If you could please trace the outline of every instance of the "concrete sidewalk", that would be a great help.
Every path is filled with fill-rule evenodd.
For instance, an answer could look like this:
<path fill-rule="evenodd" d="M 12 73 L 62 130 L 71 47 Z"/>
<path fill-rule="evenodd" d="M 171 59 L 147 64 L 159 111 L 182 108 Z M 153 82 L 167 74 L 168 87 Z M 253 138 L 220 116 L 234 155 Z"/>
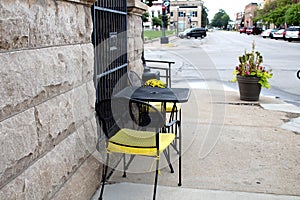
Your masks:
<path fill-rule="evenodd" d="M 195 189 L 187 188 L 183 187 L 179 188 L 174 187 L 158 186 L 157 199 L 164 200 L 177 200 L 175 199 L 184 200 L 191 200 L 189 199 L 198 200 L 299 200 L 300 197 L 283 195 L 252 193 L 241 192 L 227 191 L 213 190 Z M 103 198 L 105 200 L 131 200 L 135 199 L 140 200 L 148 200 L 152 199 L 151 197 L 154 186 L 142 184 L 126 183 L 117 183 L 119 184 L 110 185 L 106 186 L 105 191 Z M 91 200 L 97 200 L 99 195 L 99 190 L 94 198 Z"/>
<path fill-rule="evenodd" d="M 161 159 L 161 173 L 159 180 L 157 199 L 172 200 L 180 199 L 223 200 L 241 199 L 258 200 L 281 200 L 300 199 L 300 136 L 291 131 L 282 129 L 282 125 L 300 114 L 278 111 L 279 106 L 287 107 L 285 103 L 273 98 L 262 96 L 259 102 L 248 102 L 240 101 L 237 93 L 229 91 L 224 92 L 201 89 L 192 89 L 191 97 L 188 103 L 182 105 L 183 113 L 183 154 L 182 175 L 183 187 L 177 187 L 177 155 L 172 153 L 172 161 L 176 173 L 171 174 L 164 160 Z M 153 188 L 154 173 L 150 172 L 153 159 L 138 157 L 131 165 L 126 178 L 122 178 L 122 172 L 117 170 L 110 180 L 110 184 L 106 187 L 104 196 L 106 200 L 125 199 L 135 200 L 146 199 L 151 199 Z M 260 104 L 269 105 L 276 105 L 276 111 L 261 108 Z M 200 98 L 204 96 L 208 97 L 216 95 L 214 102 L 210 98 Z M 93 200 L 98 196 L 99 190 Z"/>
<path fill-rule="evenodd" d="M 259 102 L 246 102 L 240 100 L 237 91 L 228 90 L 224 87 L 219 85 L 213 88 L 207 88 L 201 84 L 194 84 L 189 102 L 182 105 L 182 123 L 183 143 L 182 166 L 182 187 L 177 187 L 178 173 L 177 167 L 178 158 L 175 152 L 171 155 L 175 174 L 170 173 L 165 161 L 161 158 L 161 175 L 159 176 L 157 198 L 159 200 L 175 200 L 179 199 L 192 200 L 294 200 L 300 200 L 300 108 L 272 97 L 261 96 Z M 121 165 L 105 187 L 104 200 L 131 200 L 152 199 L 154 174 L 152 168 L 154 159 L 150 158 L 137 157 L 133 162 L 128 170 L 127 178 L 122 178 Z M 148 44 L 152 47 L 165 48 L 157 42 Z M 187 87 L 179 82 L 172 87 Z M 99 190 L 92 199 L 98 199 Z"/>

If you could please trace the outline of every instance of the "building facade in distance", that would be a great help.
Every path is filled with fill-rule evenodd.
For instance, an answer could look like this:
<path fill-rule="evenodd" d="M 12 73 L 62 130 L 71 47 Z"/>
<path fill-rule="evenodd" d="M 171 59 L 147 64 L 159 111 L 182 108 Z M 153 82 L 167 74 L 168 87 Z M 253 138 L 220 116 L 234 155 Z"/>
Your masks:
<path fill-rule="evenodd" d="M 171 0 L 170 3 L 170 12 L 166 15 L 168 15 L 169 19 L 168 29 L 182 31 L 188 28 L 195 27 L 201 27 L 202 4 L 202 2 L 201 1 L 191 0 L 190 1 L 186 0 L 176 1 L 178 0 Z M 145 30 L 146 29 L 154 29 L 159 27 L 152 27 L 152 18 L 155 17 L 159 17 L 162 13 L 162 0 L 157 0 L 159 1 L 154 1 L 152 6 L 148 8 L 149 16 L 149 21 L 144 23 Z"/>

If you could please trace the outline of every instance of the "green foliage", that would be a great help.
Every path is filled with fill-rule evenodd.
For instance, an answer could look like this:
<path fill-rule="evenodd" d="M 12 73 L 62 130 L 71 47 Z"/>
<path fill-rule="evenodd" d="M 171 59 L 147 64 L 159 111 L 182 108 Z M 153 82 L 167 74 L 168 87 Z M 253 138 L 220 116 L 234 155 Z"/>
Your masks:
<path fill-rule="evenodd" d="M 229 15 L 223 10 L 221 8 L 218 13 L 217 12 L 212 20 L 211 25 L 212 26 L 222 28 L 227 27 L 228 23 L 230 19 Z"/>
<path fill-rule="evenodd" d="M 153 17 L 152 20 L 152 26 L 157 26 L 162 27 L 163 22 L 162 19 L 162 15 L 159 15 L 159 17 Z M 167 17 L 166 15 L 167 19 L 165 23 L 164 22 L 164 27 L 167 28 L 169 21 L 168 15 Z"/>
<path fill-rule="evenodd" d="M 161 37 L 162 35 L 162 31 L 155 31 L 149 30 L 145 30 L 144 33 L 144 37 L 148 39 L 149 40 L 150 40 Z M 167 36 L 170 35 L 174 34 L 174 31 L 172 30 L 166 30 L 165 33 Z"/>
<path fill-rule="evenodd" d="M 149 12 L 147 12 L 142 15 L 143 22 L 148 22 L 149 20 Z"/>
<path fill-rule="evenodd" d="M 162 25 L 162 21 L 160 16 L 160 18 L 156 17 L 152 17 L 152 26 L 157 26 L 161 27 Z"/>
<path fill-rule="evenodd" d="M 255 45 L 253 40 L 252 47 L 252 51 L 250 52 L 245 52 L 243 55 L 239 56 L 239 65 L 234 69 L 233 73 L 234 77 L 231 81 L 235 82 L 236 80 L 237 82 L 237 76 L 257 77 L 260 79 L 259 82 L 261 86 L 269 89 L 270 85 L 268 79 L 272 78 L 273 74 L 272 75 L 272 70 L 266 70 L 262 65 L 263 61 L 263 57 L 260 52 L 256 51 L 255 50 Z"/>
<path fill-rule="evenodd" d="M 261 21 L 265 23 L 266 24 L 273 23 L 277 26 L 283 26 L 286 21 L 288 25 L 298 25 L 300 20 L 300 3 L 294 3 L 293 0 L 273 0 L 266 4 L 263 9 L 260 9 L 256 11 L 256 17 L 254 18 L 254 22 Z"/>
<path fill-rule="evenodd" d="M 287 11 L 286 13 L 286 17 L 285 19 L 287 23 L 287 24 L 291 24 L 297 26 L 299 26 L 300 24 L 300 3 L 296 3 L 298 4 L 291 5 Z"/>
<path fill-rule="evenodd" d="M 204 6 L 202 6 L 201 21 L 201 27 L 206 27 L 209 23 L 208 19 L 208 15 L 207 11 L 208 11 L 206 7 Z"/>

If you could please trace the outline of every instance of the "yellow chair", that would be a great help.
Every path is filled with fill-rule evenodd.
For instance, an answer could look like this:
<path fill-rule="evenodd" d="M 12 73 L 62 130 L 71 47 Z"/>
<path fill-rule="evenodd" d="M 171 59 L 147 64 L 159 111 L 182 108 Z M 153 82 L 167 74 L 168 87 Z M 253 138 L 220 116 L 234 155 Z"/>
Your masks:
<path fill-rule="evenodd" d="M 178 102 L 175 106 L 174 103 L 169 103 L 167 102 L 165 106 L 166 106 L 165 111 L 166 109 L 166 113 L 170 114 L 169 120 L 168 121 L 169 123 L 175 120 L 181 121 L 181 104 L 179 103 Z M 130 86 L 134 86 L 141 87 L 144 85 L 143 81 L 138 74 L 134 71 L 130 70 L 129 72 L 128 70 L 128 79 Z M 161 108 L 161 103 L 159 102 L 150 102 L 148 103 L 159 109 Z M 179 152 L 177 146 L 177 140 L 174 140 L 173 144 L 172 142 L 172 145 L 177 152 L 178 154 Z M 171 79 L 169 73 L 169 78 L 165 79 L 168 81 L 172 80 Z M 169 83 L 166 83 L 166 86 L 171 85 L 170 81 Z M 176 134 L 176 139 L 178 138 Z"/>
<path fill-rule="evenodd" d="M 156 199 L 157 184 L 158 180 L 159 162 L 160 155 L 162 152 L 166 156 L 171 172 L 174 172 L 170 160 L 170 156 L 169 147 L 175 138 L 176 133 L 162 133 L 161 131 L 163 127 L 180 126 L 179 122 L 175 121 L 169 124 L 165 125 L 165 113 L 151 105 L 145 102 L 131 99 L 121 98 L 113 98 L 115 99 L 97 100 L 96 105 L 96 113 L 100 123 L 100 125 L 106 137 L 106 162 L 103 167 L 102 180 L 102 186 L 99 199 L 102 199 L 105 183 L 107 178 L 110 154 L 114 153 L 123 154 L 124 164 L 124 176 L 126 176 L 126 171 L 133 158 L 137 155 L 154 157 L 156 164 L 154 186 L 153 199 Z M 131 155 L 130 159 L 126 165 L 125 154 Z M 181 182 L 181 173 L 179 170 L 179 182 Z"/>

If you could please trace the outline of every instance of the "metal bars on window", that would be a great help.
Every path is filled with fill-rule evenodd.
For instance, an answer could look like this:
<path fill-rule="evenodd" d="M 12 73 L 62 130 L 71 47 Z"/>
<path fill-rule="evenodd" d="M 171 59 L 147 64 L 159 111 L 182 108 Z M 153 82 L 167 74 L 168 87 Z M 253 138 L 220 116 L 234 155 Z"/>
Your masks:
<path fill-rule="evenodd" d="M 92 7 L 93 22 L 94 28 L 92 37 L 95 50 L 94 52 L 95 58 L 94 67 L 95 65 L 95 84 L 99 83 L 101 94 L 97 90 L 99 96 L 96 98 L 110 98 L 114 91 L 122 89 L 126 83 L 122 78 L 127 72 L 127 4 L 127 0 L 98 0 Z"/>

